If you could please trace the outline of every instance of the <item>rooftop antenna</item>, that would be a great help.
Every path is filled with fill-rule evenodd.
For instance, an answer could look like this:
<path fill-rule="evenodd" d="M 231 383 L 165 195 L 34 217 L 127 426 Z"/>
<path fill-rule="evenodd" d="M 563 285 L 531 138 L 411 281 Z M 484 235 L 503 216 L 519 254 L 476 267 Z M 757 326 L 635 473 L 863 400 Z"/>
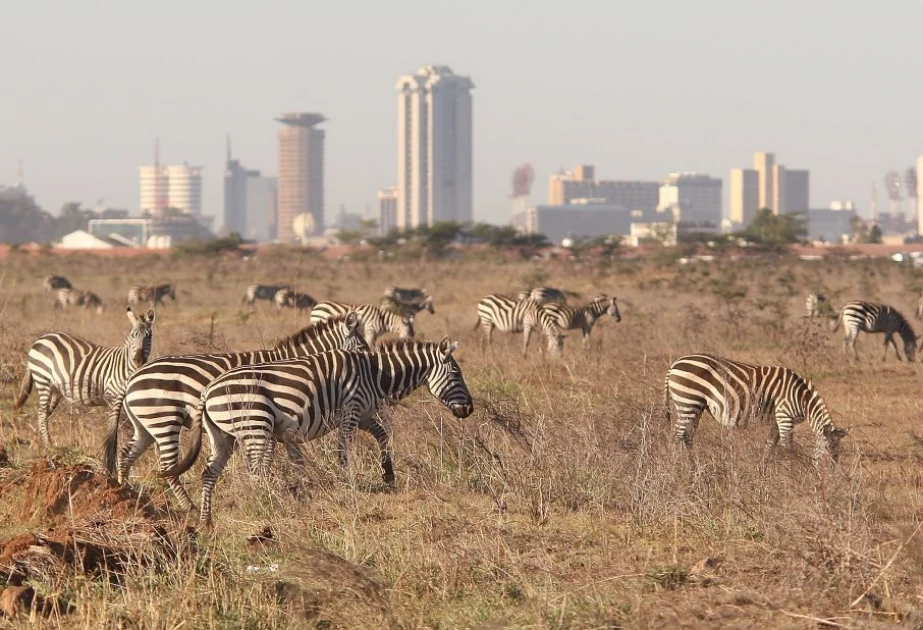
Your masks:
<path fill-rule="evenodd" d="M 226 153 L 227 155 L 226 160 L 229 164 L 232 158 L 231 139 L 229 132 L 226 136 Z"/>

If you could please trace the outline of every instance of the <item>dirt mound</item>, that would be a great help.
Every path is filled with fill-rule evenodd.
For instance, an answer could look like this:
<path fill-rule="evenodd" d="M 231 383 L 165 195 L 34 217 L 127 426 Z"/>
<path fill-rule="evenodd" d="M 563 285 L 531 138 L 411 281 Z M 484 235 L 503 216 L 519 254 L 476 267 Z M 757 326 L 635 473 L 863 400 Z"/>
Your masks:
<path fill-rule="evenodd" d="M 178 555 L 189 548 L 191 537 L 171 520 L 167 509 L 155 503 L 151 497 L 115 482 L 85 465 L 67 465 L 43 459 L 32 465 L 28 470 L 11 472 L 0 479 L 0 497 L 12 521 L 35 527 L 33 532 L 16 535 L 0 541 L 0 570 L 7 574 L 9 585 L 19 587 L 29 581 L 53 585 L 78 573 L 118 584 L 127 568 L 141 566 L 155 571 L 176 559 Z M 16 591 L 14 601 L 32 602 L 32 589 Z M 9 615 L 17 606 L 8 602 L 0 607 L 0 613 Z M 68 610 L 72 607 L 67 603 L 52 607 L 58 612 Z"/>

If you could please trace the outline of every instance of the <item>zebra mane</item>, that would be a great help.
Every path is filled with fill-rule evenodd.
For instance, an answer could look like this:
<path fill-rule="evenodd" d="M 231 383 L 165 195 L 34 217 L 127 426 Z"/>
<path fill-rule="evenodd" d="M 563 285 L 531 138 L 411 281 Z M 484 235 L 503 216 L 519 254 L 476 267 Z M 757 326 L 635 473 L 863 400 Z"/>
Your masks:
<path fill-rule="evenodd" d="M 289 336 L 275 340 L 271 344 L 272 349 L 282 349 L 288 347 L 295 346 L 328 330 L 336 330 L 336 327 L 345 322 L 348 314 L 325 320 L 316 322 L 305 327 Z"/>

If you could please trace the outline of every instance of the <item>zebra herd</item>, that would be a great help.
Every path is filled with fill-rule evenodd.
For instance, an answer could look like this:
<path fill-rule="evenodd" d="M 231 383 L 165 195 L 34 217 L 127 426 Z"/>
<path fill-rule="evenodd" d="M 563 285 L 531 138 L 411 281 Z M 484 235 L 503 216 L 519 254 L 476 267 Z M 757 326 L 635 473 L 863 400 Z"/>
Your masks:
<path fill-rule="evenodd" d="M 104 309 L 103 302 L 97 294 L 91 291 L 81 290 L 74 288 L 70 281 L 62 276 L 50 275 L 45 277 L 42 284 L 43 290 L 47 292 L 54 291 L 55 295 L 54 309 L 66 309 L 72 307 L 76 307 L 94 311 L 98 314 L 102 313 Z M 130 287 L 127 297 L 127 305 L 133 305 L 148 304 L 152 306 L 163 305 L 165 297 L 170 297 L 172 301 L 176 302 L 176 288 L 173 283 L 149 286 L 137 285 Z"/>
<path fill-rule="evenodd" d="M 454 355 L 458 344 L 445 338 L 437 343 L 415 340 L 414 318 L 424 310 L 435 313 L 435 303 L 425 290 L 388 287 L 377 304 L 318 301 L 283 285 L 251 285 L 243 302 L 270 301 L 277 305 L 310 301 L 310 324 L 268 348 L 241 352 L 151 357 L 155 311 L 137 316 L 128 306 L 129 332 L 121 347 L 102 347 L 58 331 L 37 338 L 28 353 L 26 369 L 14 406 L 19 410 L 36 388 L 38 400 L 37 418 L 42 445 L 51 446 L 47 420 L 62 400 L 109 407 L 103 458 L 105 469 L 121 483 L 127 483 L 132 466 L 150 446 L 156 445 L 160 473 L 185 511 L 195 505 L 179 478 L 198 461 L 205 434 L 210 451 L 203 471 L 199 519 L 204 526 L 211 526 L 214 487 L 236 446 L 241 446 L 249 472 L 265 476 L 272 451 L 280 443 L 294 460 L 303 461 L 302 443 L 336 431 L 341 462 L 347 470 L 350 445 L 356 430 L 368 433 L 378 442 L 383 481 L 390 485 L 395 479 L 389 433 L 376 415 L 384 402 L 400 400 L 422 386 L 455 416 L 462 419 L 474 413 L 474 401 Z M 812 383 L 786 367 L 749 364 L 707 354 L 691 354 L 672 362 L 663 384 L 663 408 L 677 440 L 690 448 L 701 415 L 706 410 L 721 424 L 734 427 L 762 419 L 771 425 L 765 456 L 779 443 L 791 447 L 794 425 L 805 421 L 815 436 L 814 462 L 826 454 L 836 461 L 840 442 L 850 428 L 836 428 L 824 401 Z M 616 298 L 601 293 L 579 307 L 566 304 L 573 293 L 542 286 L 511 296 L 491 293 L 477 304 L 478 327 L 489 346 L 494 330 L 522 334 L 524 355 L 534 330 L 544 335 L 549 355 L 558 356 L 563 350 L 564 331 L 581 330 L 584 347 L 596 323 L 607 316 L 622 321 Z M 895 336 L 901 337 L 908 360 L 915 359 L 917 338 L 906 319 L 891 306 L 851 301 L 839 310 L 836 323 L 847 331 L 845 350 L 853 349 L 859 331 L 881 332 L 900 358 Z M 176 300 L 174 284 L 131 288 L 131 301 L 162 304 L 165 297 Z M 830 303 L 814 293 L 805 303 L 806 315 L 817 318 Z M 65 279 L 50 277 L 44 282 L 48 290 L 74 290 Z M 132 429 L 128 441 L 119 449 L 121 426 Z M 190 445 L 182 452 L 180 438 L 183 431 L 191 435 Z M 380 341 L 388 333 L 398 339 Z"/>

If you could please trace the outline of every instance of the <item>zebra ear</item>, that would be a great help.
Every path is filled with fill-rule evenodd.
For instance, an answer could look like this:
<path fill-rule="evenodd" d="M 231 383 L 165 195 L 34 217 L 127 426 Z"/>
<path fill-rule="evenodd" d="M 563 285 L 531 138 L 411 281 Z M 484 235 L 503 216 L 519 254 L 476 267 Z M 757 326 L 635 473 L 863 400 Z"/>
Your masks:
<path fill-rule="evenodd" d="M 149 310 L 147 315 L 147 319 L 149 322 L 153 322 L 155 318 L 155 312 L 153 309 Z"/>
<path fill-rule="evenodd" d="M 355 311 L 351 311 L 346 314 L 345 323 L 350 330 L 350 331 L 354 331 L 358 327 L 359 323 L 359 319 L 358 315 Z"/>
<path fill-rule="evenodd" d="M 129 321 L 133 324 L 137 321 L 137 317 L 133 312 L 130 306 L 126 308 L 126 314 Z"/>

